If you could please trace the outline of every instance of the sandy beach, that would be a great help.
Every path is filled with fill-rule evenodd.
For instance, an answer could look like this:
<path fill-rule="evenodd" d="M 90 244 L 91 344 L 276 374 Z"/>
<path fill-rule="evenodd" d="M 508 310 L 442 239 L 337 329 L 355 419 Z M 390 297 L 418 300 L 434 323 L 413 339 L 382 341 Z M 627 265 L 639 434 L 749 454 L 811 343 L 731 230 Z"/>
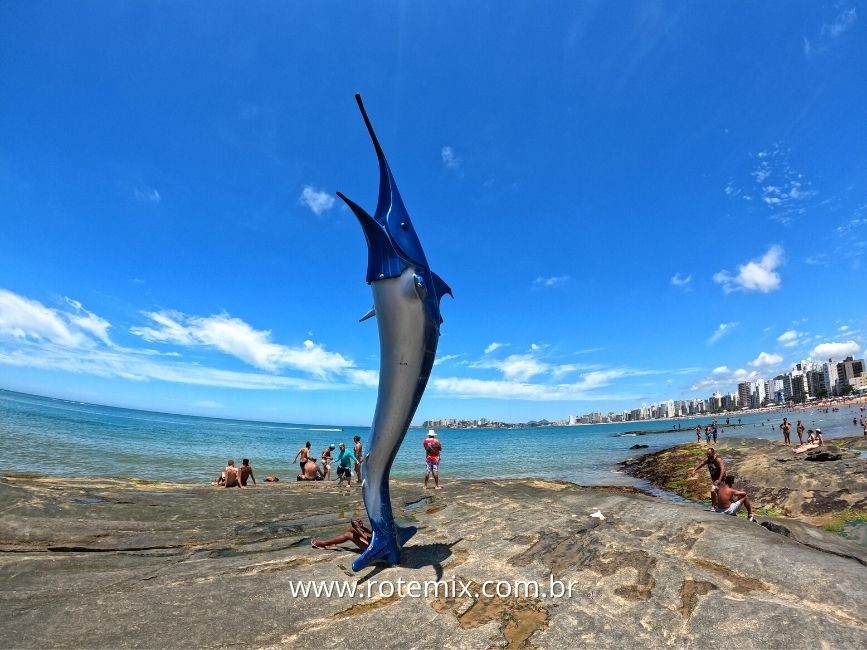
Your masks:
<path fill-rule="evenodd" d="M 357 553 L 349 547 L 324 551 L 310 547 L 310 537 L 337 534 L 364 511 L 358 490 L 338 490 L 334 485 L 283 483 L 242 490 L 119 479 L 64 479 L 8 474 L 0 478 L 0 495 L 5 506 L 0 519 L 1 633 L 17 647 L 294 647 L 302 643 L 344 648 L 351 629 L 353 647 L 610 647 L 699 647 L 718 643 L 721 629 L 730 647 L 864 647 L 867 641 L 867 549 L 836 534 L 792 518 L 759 516 L 762 525 L 705 511 L 695 503 L 675 503 L 626 488 L 581 487 L 570 483 L 538 480 L 449 481 L 441 492 L 426 491 L 416 482 L 397 481 L 392 496 L 399 517 L 420 531 L 403 552 L 401 567 L 375 568 L 354 575 L 348 567 Z M 299 587 L 312 584 L 358 586 L 358 595 L 301 596 Z M 409 584 L 438 580 L 457 586 L 453 593 L 397 594 Z M 538 585 L 539 593 L 526 589 L 525 581 Z"/>

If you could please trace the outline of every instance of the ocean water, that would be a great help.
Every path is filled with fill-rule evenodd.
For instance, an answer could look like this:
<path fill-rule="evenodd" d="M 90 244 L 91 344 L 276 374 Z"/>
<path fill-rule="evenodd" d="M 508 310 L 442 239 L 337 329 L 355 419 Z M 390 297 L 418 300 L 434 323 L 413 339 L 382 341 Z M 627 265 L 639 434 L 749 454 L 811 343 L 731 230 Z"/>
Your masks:
<path fill-rule="evenodd" d="M 75 476 L 117 476 L 181 482 L 207 482 L 213 480 L 229 459 L 249 458 L 259 481 L 267 474 L 275 474 L 283 480 L 294 480 L 298 465 L 289 465 L 299 448 L 309 439 L 317 458 L 327 444 L 344 442 L 351 447 L 353 435 L 360 435 L 369 451 L 369 428 L 311 424 L 275 423 L 175 415 L 79 403 L 0 390 L 0 471 Z M 629 431 L 650 431 L 674 427 L 672 421 L 661 421 L 521 429 L 438 429 L 443 448 L 441 474 L 443 482 L 453 478 L 537 477 L 566 480 L 585 485 L 633 485 L 634 479 L 617 471 L 616 464 L 628 457 L 695 439 L 694 426 L 710 422 L 708 417 L 675 421 L 684 431 L 633 435 Z M 851 420 L 860 415 L 857 407 L 842 407 L 838 413 L 824 413 L 810 409 L 794 412 L 740 415 L 743 427 L 723 426 L 721 436 L 731 435 L 781 440 L 777 426 L 785 415 L 792 421 L 802 419 L 808 428 L 821 427 L 826 438 L 861 433 Z M 421 443 L 427 430 L 410 428 L 394 464 L 391 476 L 423 479 L 424 455 Z M 649 449 L 629 450 L 636 443 L 649 445 Z M 739 416 L 729 416 L 733 425 Z"/>

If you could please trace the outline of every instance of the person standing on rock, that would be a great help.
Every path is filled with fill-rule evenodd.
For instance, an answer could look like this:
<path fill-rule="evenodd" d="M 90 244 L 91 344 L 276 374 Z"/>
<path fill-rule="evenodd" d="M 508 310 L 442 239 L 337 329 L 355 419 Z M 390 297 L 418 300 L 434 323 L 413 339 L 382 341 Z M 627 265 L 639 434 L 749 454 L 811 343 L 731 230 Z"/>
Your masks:
<path fill-rule="evenodd" d="M 709 447 L 706 451 L 706 456 L 693 470 L 691 475 L 694 475 L 702 466 L 707 466 L 711 482 L 711 509 L 717 508 L 717 491 L 719 483 L 726 475 L 725 465 L 722 457 L 718 455 L 713 447 Z"/>
<path fill-rule="evenodd" d="M 426 471 L 424 481 L 424 486 L 427 490 L 430 477 L 433 476 L 436 490 L 441 489 L 439 483 L 439 475 L 438 471 L 440 460 L 440 455 L 442 448 L 441 444 L 437 438 L 437 434 L 431 428 L 422 444 L 426 453 Z"/>
<path fill-rule="evenodd" d="M 311 454 L 311 442 L 307 441 L 304 447 L 300 448 L 292 462 L 293 464 L 300 456 L 299 465 L 302 474 L 304 473 L 304 469 L 306 464 L 308 460 L 312 459 Z"/>
<path fill-rule="evenodd" d="M 736 516 L 741 507 L 745 507 L 748 515 L 748 520 L 752 522 L 756 521 L 752 513 L 752 509 L 750 499 L 745 491 L 733 489 L 733 484 L 734 478 L 731 476 L 726 476 L 720 483 L 717 493 L 717 499 L 716 512 Z"/>
<path fill-rule="evenodd" d="M 799 440 L 799 445 L 803 443 L 803 435 L 805 427 L 801 420 L 797 420 L 796 430 Z"/>
<path fill-rule="evenodd" d="M 784 417 L 782 424 L 778 426 L 783 431 L 784 443 L 785 445 L 790 446 L 790 430 L 791 426 L 786 417 Z"/>
<path fill-rule="evenodd" d="M 356 435 L 354 438 L 354 448 L 353 452 L 357 461 L 354 466 L 354 470 L 357 482 L 360 486 L 362 482 L 362 472 L 363 448 L 360 436 Z"/>
<path fill-rule="evenodd" d="M 323 480 L 331 480 L 331 468 L 333 461 L 333 457 L 332 453 L 336 446 L 332 443 L 322 451 L 321 457 Z"/>
<path fill-rule="evenodd" d="M 701 427 L 700 425 L 696 425 L 695 432 L 696 430 L 697 442 L 700 443 L 701 441 Z"/>

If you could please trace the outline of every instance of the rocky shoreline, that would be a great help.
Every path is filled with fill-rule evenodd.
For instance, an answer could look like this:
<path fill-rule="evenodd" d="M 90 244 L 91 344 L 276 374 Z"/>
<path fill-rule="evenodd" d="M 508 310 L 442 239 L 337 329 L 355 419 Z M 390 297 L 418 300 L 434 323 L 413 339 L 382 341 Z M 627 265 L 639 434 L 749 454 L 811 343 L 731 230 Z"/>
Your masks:
<path fill-rule="evenodd" d="M 416 483 L 397 482 L 392 493 L 399 518 L 419 526 L 419 534 L 404 548 L 401 567 L 374 568 L 357 575 L 349 570 L 354 550 L 313 550 L 308 539 L 344 531 L 350 518 L 364 514 L 358 489 L 340 490 L 333 485 L 283 483 L 244 490 L 114 479 L 64 479 L 8 474 L 0 479 L 0 578 L 0 634 L 15 647 L 293 647 L 303 643 L 326 647 L 555 647 L 592 645 L 603 648 L 704 646 L 718 643 L 721 629 L 732 647 L 866 647 L 867 639 L 867 555 L 861 547 L 809 525 L 787 537 L 747 521 L 657 499 L 629 489 L 581 487 L 563 482 L 531 480 L 450 481 L 440 492 L 426 491 Z M 399 581 L 455 580 L 470 585 L 470 592 L 401 598 L 372 591 L 371 597 L 291 597 L 292 586 L 308 580 L 368 585 Z M 481 594 L 485 581 L 538 581 L 542 593 Z M 550 576 L 572 586 L 571 595 L 549 594 Z"/>
<path fill-rule="evenodd" d="M 791 448 L 766 440 L 739 438 L 720 440 L 716 448 L 726 463 L 727 472 L 736 478 L 735 486 L 747 491 L 759 513 L 769 517 L 793 519 L 845 533 L 867 547 L 867 453 L 867 437 L 853 436 L 830 440 L 825 446 L 802 454 L 794 454 Z M 688 499 L 706 502 L 709 496 L 709 483 L 707 471 L 703 469 L 691 477 L 691 469 L 704 457 L 706 445 L 698 443 L 688 443 L 628 460 L 620 464 L 624 471 L 653 485 Z"/>

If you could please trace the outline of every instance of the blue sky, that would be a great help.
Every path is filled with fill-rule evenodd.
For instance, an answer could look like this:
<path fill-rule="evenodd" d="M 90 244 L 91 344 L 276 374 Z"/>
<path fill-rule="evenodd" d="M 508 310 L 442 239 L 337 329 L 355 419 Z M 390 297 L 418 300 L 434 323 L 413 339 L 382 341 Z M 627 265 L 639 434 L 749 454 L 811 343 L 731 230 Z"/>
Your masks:
<path fill-rule="evenodd" d="M 439 358 L 416 418 L 471 417 L 525 421 L 734 390 L 738 379 L 772 375 L 802 359 L 863 355 L 867 344 L 867 155 L 867 5 L 857 2 L 676 3 L 646 2 L 515 3 L 45 2 L 0 3 L 0 388 L 171 412 L 303 422 L 366 424 L 373 418 L 378 364 L 377 324 L 356 322 L 371 305 L 362 229 L 334 195 L 338 189 L 372 211 L 377 191 L 377 163 L 352 95 L 361 92 L 432 267 L 455 291 L 444 302 Z"/>

